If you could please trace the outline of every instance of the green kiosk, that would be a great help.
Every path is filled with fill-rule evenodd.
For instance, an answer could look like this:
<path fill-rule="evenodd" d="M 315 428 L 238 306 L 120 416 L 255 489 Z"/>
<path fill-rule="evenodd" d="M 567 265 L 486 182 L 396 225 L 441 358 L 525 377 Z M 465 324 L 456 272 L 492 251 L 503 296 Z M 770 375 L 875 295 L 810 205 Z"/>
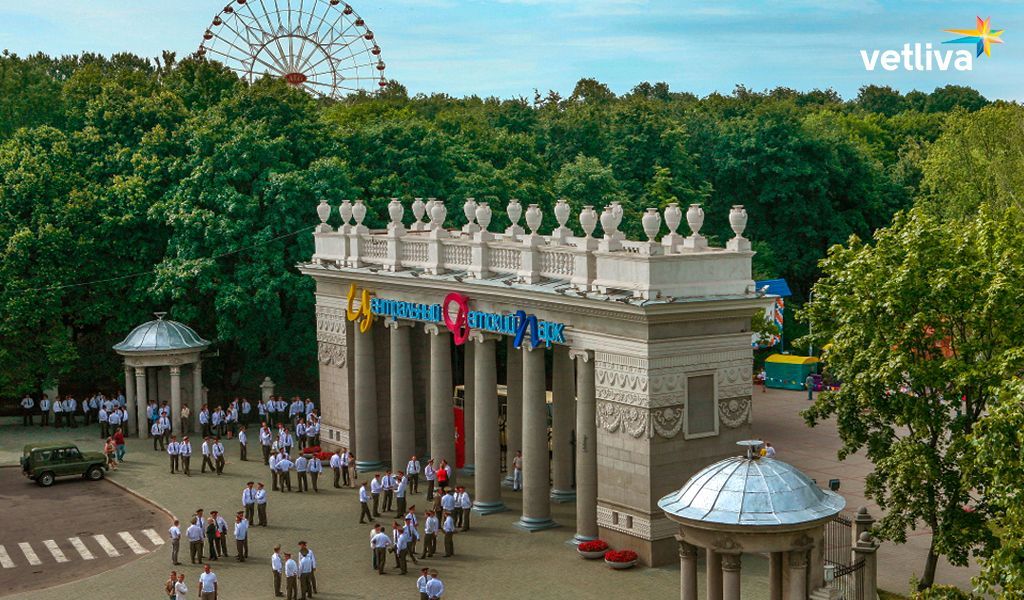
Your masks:
<path fill-rule="evenodd" d="M 819 359 L 815 357 L 801 356 L 786 354 L 773 354 L 766 359 L 765 364 L 766 387 L 782 389 L 804 390 L 806 378 L 817 371 Z"/>

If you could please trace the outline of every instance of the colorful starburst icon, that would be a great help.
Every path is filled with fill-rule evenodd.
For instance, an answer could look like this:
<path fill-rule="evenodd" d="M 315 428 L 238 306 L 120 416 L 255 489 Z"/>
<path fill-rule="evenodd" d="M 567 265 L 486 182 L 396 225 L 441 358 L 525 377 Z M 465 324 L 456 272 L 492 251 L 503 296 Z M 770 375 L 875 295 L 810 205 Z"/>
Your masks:
<path fill-rule="evenodd" d="M 975 29 L 945 29 L 944 31 L 965 36 L 944 42 L 945 43 L 976 44 L 977 57 L 983 53 L 987 56 L 991 56 L 991 44 L 1000 44 L 1004 42 L 1000 37 L 1004 32 L 1004 30 L 991 31 L 990 18 L 982 19 L 979 15 L 976 19 L 976 25 Z"/>

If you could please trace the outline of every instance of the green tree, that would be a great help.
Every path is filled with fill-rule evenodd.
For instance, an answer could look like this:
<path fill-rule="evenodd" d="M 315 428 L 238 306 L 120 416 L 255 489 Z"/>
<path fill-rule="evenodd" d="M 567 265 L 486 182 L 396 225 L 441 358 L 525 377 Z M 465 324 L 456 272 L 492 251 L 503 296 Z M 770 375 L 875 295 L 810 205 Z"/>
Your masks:
<path fill-rule="evenodd" d="M 970 551 L 991 540 L 984 509 L 969 511 L 963 508 L 974 503 L 971 434 L 992 403 L 995 388 L 1006 378 L 1018 376 L 1024 363 L 1019 347 L 1024 331 L 1024 317 L 1019 309 L 1019 290 L 1024 288 L 1024 220 L 1018 210 L 1011 214 L 983 211 L 976 219 L 965 222 L 941 221 L 918 207 L 897 215 L 892 226 L 877 231 L 873 245 L 853 237 L 847 246 L 834 246 L 822 264 L 823 277 L 815 284 L 813 301 L 804 309 L 813 326 L 815 346 L 832 343 L 828 361 L 830 372 L 843 383 L 837 392 L 823 393 L 803 415 L 811 426 L 834 415 L 843 444 L 840 459 L 863 449 L 875 467 L 866 479 L 866 492 L 885 512 L 876 532 L 884 539 L 904 543 L 908 531 L 923 525 L 932 531 L 931 543 L 919 582 L 922 588 L 932 585 L 939 556 L 946 556 L 953 565 L 965 565 Z"/>

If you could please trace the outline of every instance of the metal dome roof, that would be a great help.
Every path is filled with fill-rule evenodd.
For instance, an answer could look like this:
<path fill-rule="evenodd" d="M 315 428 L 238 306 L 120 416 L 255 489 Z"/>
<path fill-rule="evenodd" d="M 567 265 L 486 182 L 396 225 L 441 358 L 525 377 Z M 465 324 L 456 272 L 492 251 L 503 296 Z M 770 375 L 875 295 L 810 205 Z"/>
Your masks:
<path fill-rule="evenodd" d="M 844 497 L 829 491 L 820 489 L 811 479 L 791 465 L 776 459 L 733 457 L 707 467 L 695 475 L 680 489 L 661 498 L 658 504 L 667 514 L 688 520 L 713 524 L 752 526 L 792 525 L 816 521 L 837 514 L 846 506 Z"/>
<path fill-rule="evenodd" d="M 124 340 L 112 347 L 119 352 L 148 352 L 186 350 L 191 349 L 202 350 L 209 346 L 210 342 L 200 337 L 193 329 L 179 322 L 164 319 L 166 313 L 162 312 L 153 313 L 158 318 L 138 326 L 130 332 Z"/>

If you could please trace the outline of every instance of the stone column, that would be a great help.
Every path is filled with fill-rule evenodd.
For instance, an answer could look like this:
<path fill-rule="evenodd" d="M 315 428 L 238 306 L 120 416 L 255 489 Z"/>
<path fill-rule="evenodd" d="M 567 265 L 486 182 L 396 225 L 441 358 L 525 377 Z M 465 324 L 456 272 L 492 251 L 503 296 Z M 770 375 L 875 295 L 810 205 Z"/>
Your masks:
<path fill-rule="evenodd" d="M 769 580 L 770 600 L 783 600 L 783 552 L 771 552 L 769 556 Z"/>
<path fill-rule="evenodd" d="M 127 415 L 136 415 L 137 413 L 135 388 L 136 390 L 136 384 L 133 367 L 126 364 L 124 368 L 125 374 L 125 389 L 126 407 Z M 122 422 L 124 436 L 130 435 L 130 428 L 128 422 Z"/>
<path fill-rule="evenodd" d="M 147 389 L 146 367 L 138 366 L 135 369 L 135 379 L 137 410 L 136 414 L 137 422 L 137 435 L 141 438 L 147 438 L 149 431 L 146 411 L 148 399 Z"/>
<path fill-rule="evenodd" d="M 553 349 L 552 394 L 552 484 L 551 499 L 558 503 L 573 502 L 576 498 L 576 493 L 573 489 L 572 470 L 574 457 L 573 453 L 572 438 L 574 425 L 575 399 L 575 387 L 573 365 L 568 346 L 556 345 Z"/>
<path fill-rule="evenodd" d="M 171 434 L 178 437 L 182 436 L 181 423 L 181 367 L 176 365 L 168 367 L 170 371 L 171 421 Z"/>
<path fill-rule="evenodd" d="M 853 549 L 853 557 L 854 563 L 864 561 L 864 566 L 860 571 L 857 582 L 862 591 L 857 597 L 868 598 L 872 599 L 877 598 L 877 552 L 878 546 L 873 540 L 869 532 L 863 531 Z"/>
<path fill-rule="evenodd" d="M 722 554 L 722 578 L 723 600 L 741 600 L 741 554 Z"/>
<path fill-rule="evenodd" d="M 551 518 L 549 495 L 550 468 L 548 446 L 544 346 L 533 347 L 531 342 L 524 341 L 522 345 L 523 369 L 523 513 L 516 526 L 527 531 L 536 531 L 558 526 Z"/>
<path fill-rule="evenodd" d="M 192 407 L 193 430 L 197 432 L 202 432 L 199 420 L 199 415 L 201 408 L 205 402 L 204 391 L 202 380 L 202 360 L 200 359 L 193 364 L 193 409 Z"/>
<path fill-rule="evenodd" d="M 263 381 L 260 385 L 261 393 L 261 398 L 264 402 L 268 400 L 275 395 L 275 383 L 271 380 L 269 376 L 266 376 Z"/>
<path fill-rule="evenodd" d="M 365 332 L 360 332 L 357 327 L 354 338 L 355 352 L 355 422 L 357 446 L 355 450 L 357 469 L 361 472 L 370 472 L 383 469 L 379 445 L 377 396 L 374 345 L 374 332 L 372 326 Z"/>
<path fill-rule="evenodd" d="M 570 351 L 570 356 L 576 359 L 576 512 L 577 531 L 573 541 L 576 543 L 598 539 L 597 510 L 597 429 L 594 362 L 592 351 Z"/>
<path fill-rule="evenodd" d="M 506 457 L 505 466 L 507 474 L 504 482 L 506 486 L 511 487 L 513 475 L 512 462 L 516 452 L 523 449 L 522 440 L 522 422 L 523 412 L 522 405 L 523 359 L 521 351 L 513 346 L 513 336 L 506 336 L 507 355 L 506 388 Z"/>
<path fill-rule="evenodd" d="M 446 460 L 453 468 L 453 476 L 456 458 L 455 452 L 452 373 L 450 343 L 450 332 L 436 324 L 427 324 L 424 329 L 430 336 L 430 458 L 435 459 L 435 467 L 439 468 L 441 459 Z"/>
<path fill-rule="evenodd" d="M 680 536 L 676 534 L 676 538 L 679 547 L 680 567 L 680 587 L 681 591 L 680 596 L 681 600 L 697 600 L 697 548 L 687 542 Z"/>
<path fill-rule="evenodd" d="M 474 380 L 477 385 L 474 390 L 475 418 L 475 436 L 472 441 L 475 448 L 475 500 L 473 510 L 481 514 L 490 514 L 507 510 L 501 498 L 500 447 L 498 420 L 498 403 L 496 391 L 496 362 L 495 347 L 497 336 L 474 331 L 471 335 L 471 340 L 467 345 L 467 349 L 472 346 Z"/>
<path fill-rule="evenodd" d="M 792 550 L 788 552 L 789 580 L 789 589 L 788 600 L 807 600 L 807 568 L 808 566 L 806 550 Z"/>
<path fill-rule="evenodd" d="M 412 323 L 393 320 L 386 321 L 386 325 L 390 330 L 390 392 L 391 462 L 393 470 L 404 470 L 406 464 L 415 452 L 415 426 L 412 381 L 412 369 L 410 339 L 410 331 Z"/>
<path fill-rule="evenodd" d="M 710 548 L 706 548 L 706 572 L 707 594 L 707 600 L 723 600 L 722 572 L 722 555 Z"/>
<path fill-rule="evenodd" d="M 475 344 L 467 342 L 464 346 L 464 396 L 463 409 L 465 444 L 464 465 L 462 472 L 472 476 L 475 472 L 475 406 L 476 402 L 475 365 L 474 355 L 475 351 Z"/>

